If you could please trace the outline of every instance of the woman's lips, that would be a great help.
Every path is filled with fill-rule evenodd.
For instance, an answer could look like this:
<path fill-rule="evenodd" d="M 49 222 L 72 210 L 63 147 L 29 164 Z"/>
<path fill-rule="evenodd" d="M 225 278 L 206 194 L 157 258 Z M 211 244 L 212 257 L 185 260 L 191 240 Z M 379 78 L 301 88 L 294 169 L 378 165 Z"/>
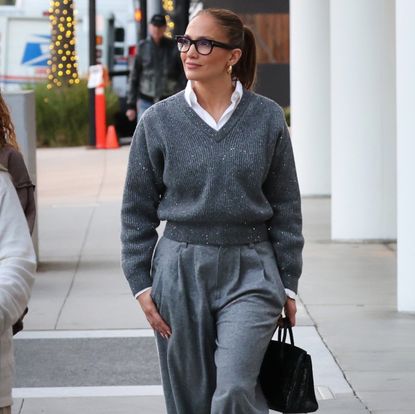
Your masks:
<path fill-rule="evenodd" d="M 194 70 L 192 69 L 197 69 L 202 66 L 194 63 L 187 62 L 186 65 L 185 63 L 187 69 Z"/>

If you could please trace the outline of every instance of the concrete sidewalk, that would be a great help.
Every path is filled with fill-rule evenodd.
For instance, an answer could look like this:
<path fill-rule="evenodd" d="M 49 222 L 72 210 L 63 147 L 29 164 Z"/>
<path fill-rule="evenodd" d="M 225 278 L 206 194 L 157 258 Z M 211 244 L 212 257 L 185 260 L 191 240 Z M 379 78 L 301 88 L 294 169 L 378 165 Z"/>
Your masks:
<path fill-rule="evenodd" d="M 37 151 L 38 184 L 40 265 L 24 331 L 16 337 L 17 372 L 14 413 L 31 414 L 99 413 L 126 414 L 164 414 L 157 360 L 152 333 L 144 316 L 132 297 L 120 269 L 119 258 L 119 221 L 121 197 L 129 148 L 124 147 L 119 150 L 105 151 L 87 150 L 83 148 L 57 149 L 41 149 Z M 415 399 L 415 315 L 396 313 L 396 261 L 395 246 L 386 244 L 338 243 L 330 241 L 330 199 L 326 198 L 303 199 L 305 246 L 303 276 L 300 283 L 299 321 L 294 331 L 297 344 L 306 348 L 312 354 L 320 413 L 359 414 L 368 413 L 381 414 L 414 413 Z"/>

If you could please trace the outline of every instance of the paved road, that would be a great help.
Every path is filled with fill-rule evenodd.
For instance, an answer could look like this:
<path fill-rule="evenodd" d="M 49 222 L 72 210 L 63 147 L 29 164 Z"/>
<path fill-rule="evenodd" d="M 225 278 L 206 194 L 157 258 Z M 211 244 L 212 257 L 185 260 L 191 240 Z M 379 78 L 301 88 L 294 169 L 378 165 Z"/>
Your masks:
<path fill-rule="evenodd" d="M 164 413 L 154 340 L 145 318 L 132 298 L 120 269 L 119 258 L 119 211 L 128 147 L 112 151 L 98 151 L 79 148 L 37 150 L 40 254 L 40 264 L 25 330 L 16 340 L 17 373 L 15 414 L 109 413 L 113 414 Z M 395 245 L 355 243 L 337 243 L 330 241 L 330 198 L 303 199 L 305 237 L 304 272 L 300 285 L 299 322 L 295 331 L 298 345 L 305 347 L 312 354 L 315 371 L 315 380 L 322 413 L 351 414 L 380 414 L 413 413 L 415 381 L 415 316 L 396 312 Z"/>

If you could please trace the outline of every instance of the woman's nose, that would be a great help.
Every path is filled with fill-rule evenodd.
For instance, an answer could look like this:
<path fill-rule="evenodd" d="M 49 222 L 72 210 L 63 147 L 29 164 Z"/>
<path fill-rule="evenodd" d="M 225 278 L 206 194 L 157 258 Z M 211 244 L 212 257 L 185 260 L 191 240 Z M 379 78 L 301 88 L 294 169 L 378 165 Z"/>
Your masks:
<path fill-rule="evenodd" d="M 199 55 L 196 49 L 196 48 L 195 44 L 191 44 L 189 50 L 187 51 L 187 55 L 190 56 L 195 57 Z"/>

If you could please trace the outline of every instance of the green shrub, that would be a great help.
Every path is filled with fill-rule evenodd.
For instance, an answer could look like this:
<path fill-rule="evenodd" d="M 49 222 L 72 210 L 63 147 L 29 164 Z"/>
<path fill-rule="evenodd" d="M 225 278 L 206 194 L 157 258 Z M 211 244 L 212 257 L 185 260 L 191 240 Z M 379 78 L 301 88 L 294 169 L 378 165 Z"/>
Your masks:
<path fill-rule="evenodd" d="M 42 147 L 77 146 L 87 145 L 88 139 L 88 91 L 86 81 L 81 81 L 80 85 L 73 85 L 75 86 L 47 89 L 47 83 L 34 85 L 33 87 L 35 94 L 36 110 L 37 144 Z M 119 104 L 118 97 L 107 87 L 106 94 L 106 100 L 107 124 L 112 123 L 116 112 L 119 111 Z"/>

